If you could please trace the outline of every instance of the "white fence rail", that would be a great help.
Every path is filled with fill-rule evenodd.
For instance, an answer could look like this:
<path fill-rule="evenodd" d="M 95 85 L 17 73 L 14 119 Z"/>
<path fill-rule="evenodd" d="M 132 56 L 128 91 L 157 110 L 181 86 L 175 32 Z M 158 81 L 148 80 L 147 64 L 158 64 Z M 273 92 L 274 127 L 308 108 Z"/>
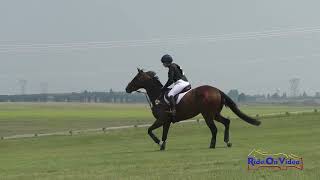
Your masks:
<path fill-rule="evenodd" d="M 2 135 L 1 140 L 12 139 L 26 138 L 39 137 L 47 136 L 62 135 L 74 135 L 83 133 L 96 132 L 104 132 L 104 133 L 111 130 L 117 130 L 133 128 L 142 128 L 151 126 L 153 124 L 145 124 L 141 125 L 130 125 L 126 126 L 110 127 L 98 128 L 94 129 L 78 130 L 72 130 L 59 132 L 47 133 L 43 133 L 25 134 L 9 136 L 3 136 Z M 302 111 L 288 112 L 272 113 L 259 115 L 259 113 L 255 116 L 259 118 L 264 117 L 281 116 L 281 115 L 285 116 L 301 114 L 306 113 L 316 113 L 319 111 L 316 109 L 312 110 Z M 183 123 L 198 122 L 203 121 L 203 119 L 198 119 L 194 120 L 188 120 L 179 122 L 179 123 Z"/>

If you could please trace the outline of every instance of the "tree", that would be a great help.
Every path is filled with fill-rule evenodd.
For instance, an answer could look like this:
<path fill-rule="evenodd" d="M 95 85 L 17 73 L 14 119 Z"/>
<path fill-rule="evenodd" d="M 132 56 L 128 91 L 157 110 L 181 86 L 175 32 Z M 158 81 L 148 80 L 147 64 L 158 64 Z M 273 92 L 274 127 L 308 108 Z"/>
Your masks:
<path fill-rule="evenodd" d="M 286 99 L 287 98 L 287 94 L 285 93 L 283 93 L 281 97 L 282 99 Z"/>
<path fill-rule="evenodd" d="M 237 89 L 233 89 L 229 91 L 227 95 L 232 99 L 232 100 L 237 102 L 238 101 L 239 93 Z"/>
<path fill-rule="evenodd" d="M 274 93 L 271 97 L 273 99 L 279 99 L 280 97 L 278 93 Z"/>
<path fill-rule="evenodd" d="M 268 93 L 267 95 L 267 99 L 270 99 L 270 94 Z"/>
<path fill-rule="evenodd" d="M 305 98 L 308 97 L 307 93 L 304 91 L 303 95 L 301 95 Z"/>
<path fill-rule="evenodd" d="M 244 93 L 241 93 L 238 97 L 238 102 L 246 102 L 247 97 L 246 96 Z"/>
<path fill-rule="evenodd" d="M 115 102 L 116 100 L 114 91 L 111 89 L 109 91 L 109 99 L 110 101 L 108 102 Z"/>

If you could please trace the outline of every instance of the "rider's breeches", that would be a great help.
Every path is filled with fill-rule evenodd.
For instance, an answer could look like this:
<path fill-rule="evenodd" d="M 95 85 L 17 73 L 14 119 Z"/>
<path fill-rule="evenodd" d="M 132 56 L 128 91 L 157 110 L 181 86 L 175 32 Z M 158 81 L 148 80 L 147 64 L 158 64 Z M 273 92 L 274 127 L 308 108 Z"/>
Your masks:
<path fill-rule="evenodd" d="M 168 94 L 169 98 L 171 96 L 174 96 L 178 94 L 185 88 L 190 85 L 190 83 L 182 80 L 181 79 L 177 81 L 174 83 L 174 85 Z"/>

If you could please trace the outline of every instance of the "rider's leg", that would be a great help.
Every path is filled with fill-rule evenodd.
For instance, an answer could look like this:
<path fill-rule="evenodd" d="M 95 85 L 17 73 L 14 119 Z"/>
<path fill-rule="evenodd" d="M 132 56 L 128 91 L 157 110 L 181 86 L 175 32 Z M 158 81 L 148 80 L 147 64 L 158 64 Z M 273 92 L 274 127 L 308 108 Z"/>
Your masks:
<path fill-rule="evenodd" d="M 175 116 L 176 112 L 176 104 L 174 96 L 170 96 L 169 98 L 171 111 L 172 115 Z"/>
<path fill-rule="evenodd" d="M 168 97 L 177 95 L 178 94 L 185 88 L 191 84 L 188 82 L 182 81 L 184 80 L 180 80 L 176 82 L 168 94 Z"/>
<path fill-rule="evenodd" d="M 180 88 L 179 83 L 176 83 L 172 88 L 168 94 L 170 105 L 171 112 L 174 117 L 176 111 L 175 108 L 175 103 L 176 105 L 174 97 L 180 92 L 181 92 Z"/>
<path fill-rule="evenodd" d="M 177 81 L 171 90 L 168 94 L 169 99 L 171 108 L 171 112 L 173 117 L 173 123 L 175 120 L 176 109 L 176 105 L 175 98 L 174 100 L 175 95 L 179 94 L 183 89 L 189 85 L 190 85 L 189 83 L 182 80 L 178 80 L 180 81 Z"/>

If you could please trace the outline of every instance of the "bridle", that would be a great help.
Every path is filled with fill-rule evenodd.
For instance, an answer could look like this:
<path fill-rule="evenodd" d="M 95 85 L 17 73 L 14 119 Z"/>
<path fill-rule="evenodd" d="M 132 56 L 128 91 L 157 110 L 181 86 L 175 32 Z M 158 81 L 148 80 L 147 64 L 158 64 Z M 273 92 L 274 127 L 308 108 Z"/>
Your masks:
<path fill-rule="evenodd" d="M 147 93 L 139 90 L 134 91 L 138 93 L 144 94 L 151 109 L 153 112 L 153 108 L 154 106 L 149 97 Z M 154 103 L 155 103 L 155 105 L 161 104 L 160 103 L 160 102 L 157 98 Z"/>

